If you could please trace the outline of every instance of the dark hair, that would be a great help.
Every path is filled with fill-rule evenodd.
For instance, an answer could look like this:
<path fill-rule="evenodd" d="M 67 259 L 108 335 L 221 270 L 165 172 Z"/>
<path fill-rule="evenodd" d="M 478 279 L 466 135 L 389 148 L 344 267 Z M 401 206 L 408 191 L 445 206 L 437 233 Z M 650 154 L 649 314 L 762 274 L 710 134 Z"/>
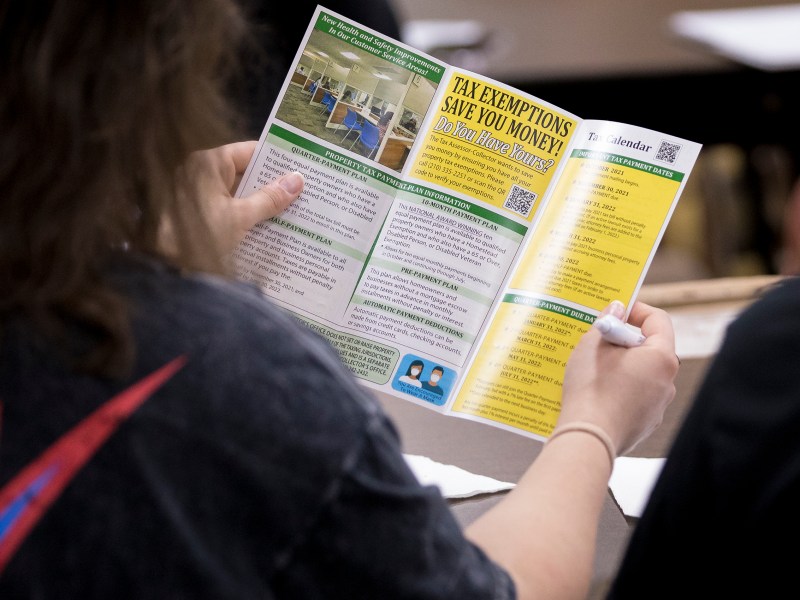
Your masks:
<path fill-rule="evenodd" d="M 190 194 L 176 194 L 176 173 L 191 152 L 232 141 L 232 122 L 224 91 L 229 82 L 223 77 L 245 28 L 239 9 L 231 0 L 128 0 L 124 2 L 82 2 L 55 0 L 48 2 L 3 2 L 0 13 L 0 169 L 0 325 L 12 311 L 23 311 L 48 335 L 58 335 L 69 321 L 83 323 L 98 334 L 93 352 L 82 357 L 82 365 L 91 370 L 117 374 L 129 364 L 133 351 L 125 302 L 103 279 L 103 268 L 116 248 L 165 257 L 159 240 L 159 229 L 168 223 L 173 234 L 170 260 L 184 268 L 218 271 L 224 269 L 215 247 L 209 245 L 201 213 Z"/>
<path fill-rule="evenodd" d="M 409 364 L 405 375 L 407 376 L 411 376 L 411 370 L 414 366 L 418 366 L 419 367 L 424 368 L 424 362 L 421 360 L 416 359 L 418 360 L 414 360 Z"/>

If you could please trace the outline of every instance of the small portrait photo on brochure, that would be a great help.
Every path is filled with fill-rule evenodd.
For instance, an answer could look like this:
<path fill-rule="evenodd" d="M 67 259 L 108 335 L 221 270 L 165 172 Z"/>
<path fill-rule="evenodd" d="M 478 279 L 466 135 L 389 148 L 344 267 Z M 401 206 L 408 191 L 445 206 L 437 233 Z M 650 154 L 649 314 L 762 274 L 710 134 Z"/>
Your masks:
<path fill-rule="evenodd" d="M 455 381 L 455 371 L 430 360 L 425 360 L 413 354 L 407 354 L 401 360 L 392 382 L 392 387 L 398 391 L 433 404 L 439 406 L 444 404 Z"/>

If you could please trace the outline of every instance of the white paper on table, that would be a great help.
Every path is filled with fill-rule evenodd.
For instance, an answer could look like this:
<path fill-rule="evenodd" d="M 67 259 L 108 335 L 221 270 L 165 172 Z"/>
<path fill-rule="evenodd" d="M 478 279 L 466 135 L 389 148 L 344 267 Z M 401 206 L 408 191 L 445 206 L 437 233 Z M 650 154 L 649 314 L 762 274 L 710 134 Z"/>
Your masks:
<path fill-rule="evenodd" d="M 475 474 L 453 465 L 442 464 L 424 456 L 404 454 L 405 460 L 422 485 L 437 485 L 445 498 L 464 498 L 483 493 L 493 493 L 508 490 L 514 487 L 515 483 L 503 482 L 487 476 Z"/>
<path fill-rule="evenodd" d="M 717 352 L 723 341 L 728 326 L 738 315 L 741 309 L 720 310 L 713 313 L 708 312 L 695 314 L 671 314 L 675 335 L 676 354 L 683 359 L 690 358 L 703 358 L 712 356 Z"/>
<path fill-rule="evenodd" d="M 615 462 L 612 474 L 609 481 L 609 485 L 616 501 L 626 516 L 637 517 L 641 516 L 646 505 L 653 487 L 660 473 L 666 459 L 662 458 L 650 458 L 618 457 Z"/>

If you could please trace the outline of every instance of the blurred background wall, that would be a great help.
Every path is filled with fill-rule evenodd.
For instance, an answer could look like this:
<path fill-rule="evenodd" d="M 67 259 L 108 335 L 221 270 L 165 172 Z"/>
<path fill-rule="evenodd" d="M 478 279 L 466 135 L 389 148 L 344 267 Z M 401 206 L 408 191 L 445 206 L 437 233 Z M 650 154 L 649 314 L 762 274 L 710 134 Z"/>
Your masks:
<path fill-rule="evenodd" d="M 794 269 L 795 260 L 788 256 L 794 243 L 788 211 L 792 187 L 800 174 L 800 62 L 772 67 L 754 66 L 704 43 L 678 35 L 671 24 L 675 14 L 688 11 L 764 6 L 753 1 L 604 0 L 389 0 L 400 24 L 403 41 L 456 65 L 488 75 L 553 103 L 584 118 L 612 119 L 660 130 L 702 143 L 704 147 L 648 275 L 648 283 L 667 281 L 778 273 Z M 791 43 L 800 44 L 800 24 Z"/>

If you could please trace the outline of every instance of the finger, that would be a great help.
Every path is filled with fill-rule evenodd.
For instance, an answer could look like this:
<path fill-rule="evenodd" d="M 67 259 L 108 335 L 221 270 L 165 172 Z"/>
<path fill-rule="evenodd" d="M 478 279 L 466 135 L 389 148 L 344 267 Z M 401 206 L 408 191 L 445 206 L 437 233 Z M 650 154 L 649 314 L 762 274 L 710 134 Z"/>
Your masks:
<path fill-rule="evenodd" d="M 228 145 L 231 158 L 237 174 L 239 173 L 243 173 L 249 163 L 258 142 L 250 140 L 252 141 L 235 142 Z"/>
<path fill-rule="evenodd" d="M 636 303 L 632 312 L 636 319 L 642 317 L 641 331 L 647 336 L 646 344 L 658 348 L 673 361 L 673 377 L 681 365 L 681 360 L 676 351 L 676 343 L 673 323 L 671 318 L 666 311 L 641 303 Z"/>
<path fill-rule="evenodd" d="M 614 300 L 602 310 L 599 316 L 612 315 L 620 319 L 624 319 L 625 311 L 625 306 L 622 302 L 618 300 Z"/>
<path fill-rule="evenodd" d="M 232 143 L 192 153 L 188 162 L 192 180 L 198 188 L 214 194 L 228 192 L 232 194 L 237 186 L 238 181 L 248 164 L 256 145 L 254 141 Z"/>
<path fill-rule="evenodd" d="M 304 183 L 303 176 L 298 171 L 283 176 L 258 190 L 249 196 L 239 199 L 238 204 L 238 221 L 240 229 L 247 230 L 264 220 L 269 219 L 281 213 L 299 196 L 302 191 Z"/>
<path fill-rule="evenodd" d="M 233 142 L 227 146 L 229 151 L 230 161 L 233 167 L 233 172 L 228 182 L 228 191 L 232 196 L 238 188 L 242 177 L 252 157 L 257 145 L 256 141 Z"/>
<path fill-rule="evenodd" d="M 639 326 L 646 337 L 662 344 L 666 344 L 670 346 L 670 351 L 674 353 L 674 330 L 672 320 L 667 312 L 641 302 L 636 302 L 633 307 L 630 317 L 629 322 Z"/>
<path fill-rule="evenodd" d="M 641 327 L 644 322 L 650 317 L 656 313 L 663 312 L 662 310 L 640 301 L 633 302 L 634 303 L 629 316 L 628 322 L 634 325 Z"/>

